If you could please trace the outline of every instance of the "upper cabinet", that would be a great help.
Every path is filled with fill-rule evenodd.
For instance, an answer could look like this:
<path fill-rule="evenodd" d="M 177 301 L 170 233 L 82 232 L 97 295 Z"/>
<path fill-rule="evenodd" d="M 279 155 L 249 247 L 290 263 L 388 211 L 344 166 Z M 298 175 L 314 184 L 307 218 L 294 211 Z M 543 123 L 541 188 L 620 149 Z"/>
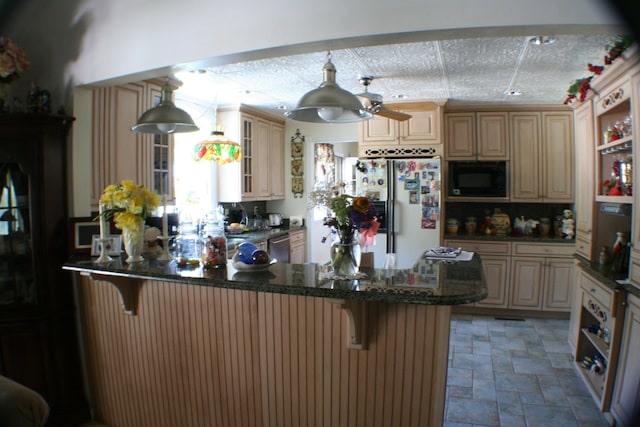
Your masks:
<path fill-rule="evenodd" d="M 511 150 L 512 150 L 510 171 L 511 197 L 511 202 L 535 202 L 568 203 L 573 202 L 574 169 L 573 144 L 573 120 L 571 111 L 517 112 L 510 113 Z"/>
<path fill-rule="evenodd" d="M 359 123 L 359 156 L 364 157 L 369 157 L 390 155 L 403 156 L 436 155 L 442 152 L 442 106 L 434 103 L 416 103 L 412 104 L 387 104 L 386 107 L 391 110 L 404 112 L 413 116 L 405 121 L 399 121 L 376 115 L 371 119 Z"/>
<path fill-rule="evenodd" d="M 131 128 L 143 112 L 157 105 L 160 101 L 162 82 L 156 80 L 126 84 L 119 86 L 98 88 L 93 91 L 92 179 L 91 196 L 92 209 L 97 210 L 100 196 L 107 185 L 117 183 L 123 180 L 131 180 L 148 188 L 159 194 L 167 194 L 169 202 L 174 199 L 173 171 L 174 140 L 172 135 L 145 134 L 133 132 Z"/>
<path fill-rule="evenodd" d="M 509 160 L 508 125 L 508 112 L 465 112 L 463 113 L 445 113 L 445 131 L 446 151 L 445 156 L 447 160 Z"/>
<path fill-rule="evenodd" d="M 576 169 L 575 196 L 576 226 L 576 252 L 590 261 L 593 257 L 593 225 L 594 217 L 593 202 L 595 194 L 594 181 L 594 152 L 593 148 L 594 134 L 594 126 L 593 105 L 590 98 L 575 109 L 575 165 Z"/>
<path fill-rule="evenodd" d="M 221 202 L 228 202 L 268 200 L 284 199 L 284 118 L 278 118 L 271 116 L 247 106 L 242 105 L 238 108 L 218 110 L 217 120 L 219 124 L 225 126 L 225 135 L 232 140 L 239 142 L 242 147 L 242 160 L 240 164 L 226 165 L 220 168 L 220 181 L 219 197 Z"/>

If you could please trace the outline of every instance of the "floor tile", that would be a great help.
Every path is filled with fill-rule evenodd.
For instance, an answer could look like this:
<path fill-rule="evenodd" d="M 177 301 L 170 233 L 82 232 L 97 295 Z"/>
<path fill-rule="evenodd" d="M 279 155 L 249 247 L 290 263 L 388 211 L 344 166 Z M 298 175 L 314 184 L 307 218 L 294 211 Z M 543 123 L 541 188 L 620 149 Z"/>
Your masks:
<path fill-rule="evenodd" d="M 569 320 L 527 318 L 522 321 L 495 318 L 491 316 L 461 315 L 454 314 L 451 326 L 451 331 L 444 427 L 525 427 L 572 427 L 605 427 L 607 422 L 576 372 L 567 340 Z"/>

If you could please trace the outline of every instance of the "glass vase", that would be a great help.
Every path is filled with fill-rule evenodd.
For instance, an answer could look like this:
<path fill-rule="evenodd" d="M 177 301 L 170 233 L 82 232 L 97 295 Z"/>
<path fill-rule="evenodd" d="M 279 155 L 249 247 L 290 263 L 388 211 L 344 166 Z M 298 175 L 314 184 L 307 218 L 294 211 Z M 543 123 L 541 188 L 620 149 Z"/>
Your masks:
<path fill-rule="evenodd" d="M 354 239 L 350 239 L 350 242 L 345 243 L 339 239 L 331 243 L 330 254 L 331 261 L 335 275 L 349 277 L 356 275 L 359 271 L 361 256 L 361 248 L 359 243 Z"/>
<path fill-rule="evenodd" d="M 142 255 L 144 246 L 144 222 L 141 222 L 137 229 L 133 229 L 125 228 L 123 231 L 123 242 L 125 251 L 128 256 L 125 261 L 128 263 L 142 262 L 144 259 Z"/>

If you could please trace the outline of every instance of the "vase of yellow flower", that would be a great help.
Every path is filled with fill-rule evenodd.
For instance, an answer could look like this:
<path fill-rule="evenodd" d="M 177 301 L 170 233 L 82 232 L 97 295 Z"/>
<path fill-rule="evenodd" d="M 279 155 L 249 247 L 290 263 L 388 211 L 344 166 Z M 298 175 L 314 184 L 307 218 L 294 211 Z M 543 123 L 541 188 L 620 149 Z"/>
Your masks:
<path fill-rule="evenodd" d="M 124 248 L 128 256 L 126 262 L 131 263 L 143 261 L 142 253 L 144 244 L 144 222 L 149 213 L 159 205 L 159 196 L 143 186 L 136 185 L 133 181 L 125 180 L 117 185 L 112 184 L 106 187 L 100 199 L 102 205 L 101 214 L 107 219 L 113 219 L 116 227 L 122 231 Z"/>
<path fill-rule="evenodd" d="M 325 218 L 324 224 L 330 227 L 334 236 L 330 250 L 330 257 L 335 276 L 355 276 L 359 271 L 360 260 L 362 247 L 375 244 L 375 236 L 380 225 L 377 219 L 377 213 L 367 197 L 357 197 L 341 193 L 344 185 L 327 188 L 320 188 L 311 192 L 309 202 L 312 207 L 324 207 L 332 211 L 334 216 Z"/>

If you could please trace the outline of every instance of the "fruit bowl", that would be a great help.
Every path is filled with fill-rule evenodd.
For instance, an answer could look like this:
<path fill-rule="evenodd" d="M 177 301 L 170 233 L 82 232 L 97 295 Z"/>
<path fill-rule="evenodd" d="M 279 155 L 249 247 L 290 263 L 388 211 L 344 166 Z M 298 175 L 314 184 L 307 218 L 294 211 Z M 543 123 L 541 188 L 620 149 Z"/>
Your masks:
<path fill-rule="evenodd" d="M 232 265 L 236 270 L 241 271 L 251 272 L 256 271 L 263 271 L 268 269 L 269 267 L 277 262 L 276 258 L 271 258 L 268 263 L 260 264 L 247 264 L 238 260 L 238 252 L 236 252 L 232 259 Z"/>

